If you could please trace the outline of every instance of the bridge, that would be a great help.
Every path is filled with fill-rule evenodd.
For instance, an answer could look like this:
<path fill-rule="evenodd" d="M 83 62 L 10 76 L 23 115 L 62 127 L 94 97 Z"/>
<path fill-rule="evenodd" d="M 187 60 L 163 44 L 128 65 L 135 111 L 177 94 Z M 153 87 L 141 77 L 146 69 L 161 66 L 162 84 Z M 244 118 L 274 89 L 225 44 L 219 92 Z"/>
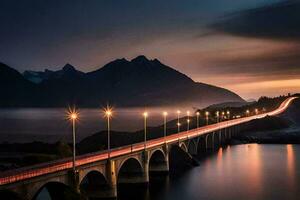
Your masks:
<path fill-rule="evenodd" d="M 25 200 L 35 199 L 40 192 L 46 187 L 50 195 L 59 196 L 59 190 L 50 189 L 54 186 L 58 188 L 69 187 L 76 191 L 91 197 L 111 198 L 117 196 L 117 185 L 124 183 L 149 183 L 149 173 L 167 173 L 169 170 L 169 165 L 170 159 L 178 158 L 181 156 L 187 159 L 193 159 L 193 155 L 216 148 L 225 143 L 240 132 L 247 123 L 252 120 L 280 114 L 286 110 L 290 104 L 296 97 L 291 97 L 284 100 L 277 109 L 269 112 L 255 115 L 221 122 L 155 139 L 147 141 L 145 147 L 143 143 L 139 143 L 128 146 L 112 149 L 109 155 L 107 151 L 92 153 L 76 157 L 76 171 L 72 171 L 72 159 L 65 159 L 42 164 L 1 173 L 0 176 L 0 190 L 12 195 L 16 195 Z"/>

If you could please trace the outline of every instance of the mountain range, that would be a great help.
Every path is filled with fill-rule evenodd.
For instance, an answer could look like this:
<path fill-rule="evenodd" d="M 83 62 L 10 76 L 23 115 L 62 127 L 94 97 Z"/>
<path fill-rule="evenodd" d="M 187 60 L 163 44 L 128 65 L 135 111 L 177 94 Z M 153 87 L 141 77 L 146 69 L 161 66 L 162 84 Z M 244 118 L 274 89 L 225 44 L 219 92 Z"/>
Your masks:
<path fill-rule="evenodd" d="M 200 106 L 205 106 L 211 104 L 225 102 L 244 102 L 244 100 L 236 94 L 226 89 L 202 83 L 196 82 L 187 76 L 163 64 L 158 59 L 150 60 L 143 56 L 139 56 L 129 61 L 123 58 L 115 60 L 105 65 L 97 70 L 85 73 L 75 69 L 73 65 L 67 64 L 60 70 L 56 71 L 46 70 L 42 72 L 34 71 L 26 71 L 22 74 L 7 65 L 0 63 L 0 86 L 1 92 L 0 107 L 62 107 L 75 104 L 82 107 L 98 107 L 107 103 L 118 106 L 172 106 L 177 105 Z"/>

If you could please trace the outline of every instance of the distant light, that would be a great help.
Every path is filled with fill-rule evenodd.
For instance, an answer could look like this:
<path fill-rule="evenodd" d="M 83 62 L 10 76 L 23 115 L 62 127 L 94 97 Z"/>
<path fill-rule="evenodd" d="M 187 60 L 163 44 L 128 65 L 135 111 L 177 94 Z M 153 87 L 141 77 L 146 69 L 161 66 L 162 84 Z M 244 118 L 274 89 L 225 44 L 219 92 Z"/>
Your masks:
<path fill-rule="evenodd" d="M 201 114 L 198 112 L 196 112 L 196 115 L 199 116 Z"/>
<path fill-rule="evenodd" d="M 208 110 L 207 112 L 206 110 L 205 115 L 208 116 L 209 114 Z"/>
<path fill-rule="evenodd" d="M 225 112 L 222 112 L 222 115 L 225 115 Z"/>
<path fill-rule="evenodd" d="M 187 115 L 189 116 L 190 115 L 190 111 L 187 111 Z"/>
<path fill-rule="evenodd" d="M 190 121 L 190 119 L 187 119 L 188 124 Z"/>
<path fill-rule="evenodd" d="M 163 115 L 166 116 L 169 114 L 167 112 L 163 112 Z"/>
<path fill-rule="evenodd" d="M 230 111 L 227 111 L 227 115 L 231 114 L 230 113 Z"/>
<path fill-rule="evenodd" d="M 216 111 L 216 116 L 219 116 L 219 111 Z"/>
<path fill-rule="evenodd" d="M 177 123 L 177 126 L 181 126 L 181 124 L 179 123 Z"/>
<path fill-rule="evenodd" d="M 177 110 L 177 114 L 180 114 L 182 112 L 179 110 Z"/>

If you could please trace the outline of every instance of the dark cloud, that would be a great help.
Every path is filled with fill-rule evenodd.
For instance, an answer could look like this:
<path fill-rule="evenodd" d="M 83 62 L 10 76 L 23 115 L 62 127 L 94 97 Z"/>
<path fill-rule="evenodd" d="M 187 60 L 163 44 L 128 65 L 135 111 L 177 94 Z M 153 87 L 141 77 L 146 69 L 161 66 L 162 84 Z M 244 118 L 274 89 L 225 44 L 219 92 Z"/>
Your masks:
<path fill-rule="evenodd" d="M 234 35 L 247 37 L 266 38 L 273 39 L 296 40 L 300 40 L 300 2 L 297 0 L 290 0 L 265 6 L 258 8 L 245 10 L 227 15 L 225 16 L 217 22 L 209 26 L 211 28 L 217 31 Z"/>

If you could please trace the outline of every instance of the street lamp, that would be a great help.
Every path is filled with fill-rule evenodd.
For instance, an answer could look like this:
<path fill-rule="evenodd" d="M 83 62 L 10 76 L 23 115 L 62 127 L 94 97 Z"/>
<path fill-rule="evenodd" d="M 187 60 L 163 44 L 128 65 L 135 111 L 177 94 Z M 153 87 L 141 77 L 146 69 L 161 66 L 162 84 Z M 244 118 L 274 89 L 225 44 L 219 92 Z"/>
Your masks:
<path fill-rule="evenodd" d="M 221 120 L 225 119 L 224 118 L 225 113 L 224 110 L 221 114 L 222 116 L 221 115 Z"/>
<path fill-rule="evenodd" d="M 246 110 L 246 116 L 249 116 L 250 111 L 248 110 Z"/>
<path fill-rule="evenodd" d="M 181 124 L 179 123 L 177 123 L 178 129 L 180 132 L 180 128 Z"/>
<path fill-rule="evenodd" d="M 189 120 L 190 115 L 190 111 L 187 111 L 187 130 L 189 130 L 189 126 L 190 118 Z"/>
<path fill-rule="evenodd" d="M 216 111 L 217 123 L 219 123 L 219 111 Z"/>
<path fill-rule="evenodd" d="M 144 112 L 143 114 L 144 120 L 144 149 L 146 149 L 146 145 L 147 135 L 147 122 L 148 112 Z"/>
<path fill-rule="evenodd" d="M 197 128 L 199 128 L 199 119 L 200 113 L 198 112 L 196 112 L 197 122 Z"/>
<path fill-rule="evenodd" d="M 210 124 L 209 123 L 208 120 L 209 112 L 207 111 L 205 112 L 206 120 L 206 125 Z"/>
<path fill-rule="evenodd" d="M 104 112 L 106 119 L 107 117 L 107 144 L 108 154 L 108 158 L 110 158 L 110 119 L 112 116 L 112 108 L 108 107 L 105 110 L 104 108 Z"/>
<path fill-rule="evenodd" d="M 258 109 L 256 107 L 255 112 L 256 116 L 258 113 Z"/>
<path fill-rule="evenodd" d="M 73 145 L 73 155 L 72 166 L 74 174 L 75 174 L 76 170 L 76 162 L 75 164 L 76 160 L 76 120 L 78 119 L 78 115 L 79 115 L 75 108 L 73 109 L 68 111 L 68 116 L 72 123 L 72 129 Z"/>
<path fill-rule="evenodd" d="M 228 121 L 230 118 L 230 111 L 227 111 Z"/>
<path fill-rule="evenodd" d="M 177 110 L 177 120 L 178 132 L 180 132 L 180 115 L 181 111 L 179 110 Z"/>
<path fill-rule="evenodd" d="M 164 122 L 164 140 L 166 138 L 167 132 L 167 117 L 168 113 L 167 112 L 163 112 Z"/>

